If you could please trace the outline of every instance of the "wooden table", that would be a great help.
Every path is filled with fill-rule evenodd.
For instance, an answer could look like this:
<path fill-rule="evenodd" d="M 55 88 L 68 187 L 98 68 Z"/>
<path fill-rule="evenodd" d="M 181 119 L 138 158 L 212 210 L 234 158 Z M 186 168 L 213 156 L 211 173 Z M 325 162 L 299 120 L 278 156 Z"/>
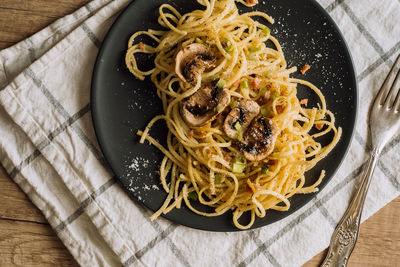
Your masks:
<path fill-rule="evenodd" d="M 12 182 L 2 167 L 0 165 L 0 266 L 77 266 L 77 264 L 55 234 L 41 213 L 29 200 L 16 184 Z M 400 196 L 361 225 L 359 241 L 351 258 L 349 266 L 400 266 Z M 6 48 L 36 32 L 57 19 L 71 12 L 90 0 L 0 0 L 0 49 Z M 319 266 L 326 252 L 322 252 L 309 261 L 305 266 Z"/>

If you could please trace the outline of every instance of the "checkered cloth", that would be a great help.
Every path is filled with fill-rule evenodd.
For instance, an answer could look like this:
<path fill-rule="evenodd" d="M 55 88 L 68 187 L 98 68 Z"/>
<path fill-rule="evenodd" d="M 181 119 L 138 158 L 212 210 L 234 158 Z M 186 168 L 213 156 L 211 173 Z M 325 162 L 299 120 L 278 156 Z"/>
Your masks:
<path fill-rule="evenodd" d="M 396 0 L 361 0 L 345 1 L 319 0 L 320 4 L 327 10 L 341 28 L 353 54 L 360 87 L 360 107 L 355 136 L 346 159 L 336 175 L 322 192 L 304 207 L 283 220 L 260 229 L 235 233 L 213 233 L 195 230 L 174 224 L 162 218 L 154 222 L 148 221 L 151 212 L 131 200 L 117 184 L 106 166 L 95 137 L 90 116 L 89 98 L 92 69 L 102 39 L 119 12 L 128 4 L 129 0 L 95 0 L 74 13 L 59 20 L 33 36 L 11 47 L 0 52 L 0 92 L 0 154 L 1 162 L 11 177 L 43 213 L 59 237 L 77 261 L 84 266 L 162 266 L 297 266 L 305 262 L 328 246 L 332 232 L 345 210 L 356 183 L 366 165 L 368 150 L 366 143 L 367 131 L 366 121 L 369 104 L 382 82 L 400 49 L 400 2 Z M 396 137 L 386 148 L 376 170 L 366 202 L 363 217 L 363 221 L 400 194 L 400 137 Z"/>

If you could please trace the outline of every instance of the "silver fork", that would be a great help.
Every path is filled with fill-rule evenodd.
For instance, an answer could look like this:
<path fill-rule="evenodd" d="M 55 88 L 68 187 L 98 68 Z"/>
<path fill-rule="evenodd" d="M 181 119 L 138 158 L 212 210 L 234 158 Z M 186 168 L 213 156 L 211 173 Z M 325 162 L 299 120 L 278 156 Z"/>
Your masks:
<path fill-rule="evenodd" d="M 399 133 L 400 125 L 400 69 L 391 84 L 397 64 L 400 65 L 400 55 L 399 55 L 375 99 L 373 104 L 370 109 L 369 120 L 369 128 L 371 147 L 372 148 L 368 165 L 360 185 L 355 195 L 341 220 L 338 224 L 331 238 L 329 250 L 324 261 L 321 266 L 324 267 L 331 267 L 336 266 L 345 267 L 354 248 L 358 237 L 361 216 L 365 200 L 374 169 L 384 146 L 391 140 L 396 133 Z"/>

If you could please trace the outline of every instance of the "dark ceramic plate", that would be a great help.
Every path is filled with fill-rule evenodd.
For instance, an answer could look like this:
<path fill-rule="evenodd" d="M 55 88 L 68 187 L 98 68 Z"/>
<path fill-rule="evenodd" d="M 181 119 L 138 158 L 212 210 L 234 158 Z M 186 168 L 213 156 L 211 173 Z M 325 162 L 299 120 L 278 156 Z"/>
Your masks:
<path fill-rule="evenodd" d="M 126 9 L 115 23 L 107 35 L 99 53 L 94 71 L 92 85 L 92 111 L 94 124 L 98 140 L 106 158 L 121 185 L 132 198 L 154 211 L 160 207 L 166 196 L 159 182 L 157 171 L 163 156 L 154 146 L 138 143 L 137 130 L 144 129 L 146 125 L 154 116 L 162 113 L 161 102 L 157 97 L 155 88 L 149 80 L 141 81 L 134 78 L 125 67 L 124 58 L 128 39 L 133 32 L 150 28 L 161 28 L 157 25 L 158 7 L 165 2 L 169 2 L 181 12 L 187 12 L 201 7 L 193 0 L 175 0 L 171 1 L 151 0 L 135 0 Z M 264 11 L 276 20 L 275 24 L 270 26 L 272 33 L 282 44 L 289 66 L 299 67 L 310 63 L 311 69 L 304 75 L 296 74 L 292 76 L 303 78 L 313 83 L 321 89 L 326 98 L 328 107 L 336 115 L 336 124 L 343 128 L 343 135 L 337 147 L 311 171 L 306 174 L 307 184 L 314 182 L 322 168 L 326 170 L 326 176 L 319 187 L 321 189 L 328 183 L 344 158 L 351 140 L 356 117 L 357 101 L 357 85 L 351 56 L 343 38 L 336 25 L 322 7 L 313 0 L 301 0 L 293 1 L 270 0 L 261 2 L 254 8 Z M 213 231 L 237 231 L 232 222 L 232 214 L 228 213 L 217 217 L 208 218 L 197 215 L 185 207 L 174 210 L 164 216 L 174 222 L 194 228 Z M 286 212 L 268 211 L 265 218 L 257 218 L 252 228 L 260 227 L 277 221 L 287 216 L 300 208 L 313 198 L 315 194 L 292 196 L 290 210 Z M 163 143 L 167 133 L 166 124 L 159 123 L 151 130 L 151 135 Z M 309 89 L 298 86 L 299 98 L 309 97 L 309 105 L 315 104 L 317 99 Z M 142 57 L 139 61 L 141 65 L 151 66 L 149 57 Z M 332 136 L 320 140 L 324 145 Z M 252 10 L 237 4 L 242 11 Z M 247 219 L 243 218 L 244 224 Z"/>

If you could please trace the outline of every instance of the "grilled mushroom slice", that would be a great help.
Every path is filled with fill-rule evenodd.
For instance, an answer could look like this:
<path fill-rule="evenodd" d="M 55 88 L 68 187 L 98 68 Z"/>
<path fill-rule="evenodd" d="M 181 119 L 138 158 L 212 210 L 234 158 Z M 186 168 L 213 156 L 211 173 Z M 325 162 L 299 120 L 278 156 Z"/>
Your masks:
<path fill-rule="evenodd" d="M 200 88 L 197 92 L 192 95 L 184 100 L 181 104 L 181 114 L 185 122 L 191 127 L 198 127 L 202 126 L 215 119 L 219 113 L 221 113 L 230 102 L 230 95 L 226 89 L 217 87 L 212 84 L 206 84 Z"/>
<path fill-rule="evenodd" d="M 204 72 L 207 69 L 215 66 L 216 59 L 212 52 L 210 48 L 203 44 L 193 43 L 184 47 L 177 53 L 175 61 L 176 61 L 175 70 L 179 78 L 186 82 L 191 83 L 196 80 L 198 76 Z"/>
<path fill-rule="evenodd" d="M 253 119 L 259 114 L 260 108 L 258 104 L 254 101 L 242 99 L 236 107 L 232 109 L 225 119 L 223 127 L 226 135 L 232 139 L 238 139 L 238 131 L 245 132 Z"/>
<path fill-rule="evenodd" d="M 244 138 L 243 142 L 239 143 L 240 150 L 242 150 L 245 158 L 250 161 L 259 161 L 264 159 L 271 154 L 274 148 L 277 137 L 279 133 L 278 127 L 275 122 L 263 116 L 260 116 L 253 120 L 253 121 L 245 133 L 243 137 Z"/>

